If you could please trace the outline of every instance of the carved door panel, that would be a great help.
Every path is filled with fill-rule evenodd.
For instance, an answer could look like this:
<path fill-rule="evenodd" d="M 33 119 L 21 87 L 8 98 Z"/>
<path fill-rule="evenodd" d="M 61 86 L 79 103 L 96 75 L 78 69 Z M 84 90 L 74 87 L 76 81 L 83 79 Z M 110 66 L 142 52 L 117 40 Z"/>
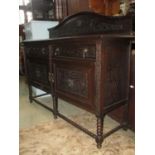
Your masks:
<path fill-rule="evenodd" d="M 93 96 L 94 92 L 94 79 L 93 75 L 94 69 L 93 64 L 88 64 L 80 65 L 79 63 L 66 61 L 65 62 L 61 61 L 55 61 L 54 65 L 55 85 L 55 91 L 58 97 L 65 99 L 85 108 L 91 110 L 93 106 L 94 100 Z"/>

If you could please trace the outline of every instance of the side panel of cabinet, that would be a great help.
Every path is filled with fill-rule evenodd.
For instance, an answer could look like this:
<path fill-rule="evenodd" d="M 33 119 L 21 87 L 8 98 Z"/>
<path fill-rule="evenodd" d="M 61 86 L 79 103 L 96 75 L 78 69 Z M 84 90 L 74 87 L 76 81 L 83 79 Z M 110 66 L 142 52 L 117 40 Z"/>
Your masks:
<path fill-rule="evenodd" d="M 129 66 L 130 62 L 129 55 L 130 55 L 129 48 L 130 43 L 128 40 L 118 39 L 113 39 L 111 40 L 106 40 L 103 42 L 104 54 L 104 60 L 106 63 L 105 67 L 104 68 L 105 72 L 104 79 L 104 93 L 105 107 L 107 108 L 111 106 L 116 102 L 121 100 L 125 100 L 128 99 L 129 89 L 128 91 L 129 81 Z"/>
<path fill-rule="evenodd" d="M 129 109 L 128 116 L 129 124 L 129 128 L 132 128 L 130 129 L 135 130 L 135 55 L 134 50 L 132 50 L 130 63 L 130 81 L 129 96 Z M 110 116 L 117 121 L 120 122 L 122 121 L 123 117 L 124 106 L 121 106 L 121 107 L 117 109 L 110 113 Z"/>

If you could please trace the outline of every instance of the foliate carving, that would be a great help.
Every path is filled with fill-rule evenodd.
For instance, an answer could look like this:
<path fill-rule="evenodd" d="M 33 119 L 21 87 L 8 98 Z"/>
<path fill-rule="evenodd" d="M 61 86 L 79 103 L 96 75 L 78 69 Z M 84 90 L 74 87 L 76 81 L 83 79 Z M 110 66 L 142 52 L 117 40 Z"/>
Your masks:
<path fill-rule="evenodd" d="M 48 47 L 29 47 L 27 48 L 26 49 L 26 53 L 28 57 L 43 58 L 48 58 L 49 52 L 49 51 Z"/>
<path fill-rule="evenodd" d="M 74 58 L 72 57 L 79 58 L 95 58 L 96 56 L 96 49 L 95 45 L 88 45 L 82 46 L 82 45 L 78 47 L 74 46 L 70 46 L 66 47 L 67 46 L 61 47 L 55 47 L 54 52 L 54 56 L 57 57 L 70 57 Z"/>
<path fill-rule="evenodd" d="M 93 34 L 97 34 L 101 33 L 105 34 L 109 33 L 111 34 L 113 33 L 118 34 L 116 33 L 130 34 L 132 31 L 132 18 L 127 16 L 128 17 L 121 17 L 105 16 L 90 12 L 82 12 L 84 13 L 79 13 L 70 17 L 66 19 L 61 23 L 57 26 L 53 28 L 49 29 L 50 37 L 51 38 L 55 37 L 72 36 L 80 35 Z"/>
<path fill-rule="evenodd" d="M 71 70 L 62 68 L 57 68 L 57 89 L 62 91 L 69 92 L 69 93 L 85 97 L 89 96 L 88 95 L 88 90 L 87 77 L 87 73 L 84 73 L 80 71 L 75 70 Z"/>

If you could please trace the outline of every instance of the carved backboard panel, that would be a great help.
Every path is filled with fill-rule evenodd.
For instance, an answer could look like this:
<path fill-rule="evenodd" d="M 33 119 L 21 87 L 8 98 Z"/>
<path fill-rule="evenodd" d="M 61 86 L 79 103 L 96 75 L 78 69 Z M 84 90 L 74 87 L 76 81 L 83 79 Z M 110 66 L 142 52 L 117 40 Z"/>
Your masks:
<path fill-rule="evenodd" d="M 83 12 L 76 14 L 69 17 L 65 19 L 65 20 L 55 27 L 49 29 L 49 34 L 50 38 L 56 37 L 75 36 L 83 35 L 98 34 L 131 34 L 132 32 L 132 18 L 129 16 L 104 16 L 96 13 L 90 12 Z"/>

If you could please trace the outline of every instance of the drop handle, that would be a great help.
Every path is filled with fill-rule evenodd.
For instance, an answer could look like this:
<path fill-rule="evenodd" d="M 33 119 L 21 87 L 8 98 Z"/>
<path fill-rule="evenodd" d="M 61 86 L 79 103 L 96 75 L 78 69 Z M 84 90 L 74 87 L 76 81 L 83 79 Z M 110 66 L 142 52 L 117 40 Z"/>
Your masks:
<path fill-rule="evenodd" d="M 128 86 L 132 89 L 136 88 L 133 86 L 135 85 L 133 85 Z"/>
<path fill-rule="evenodd" d="M 56 48 L 54 54 L 56 56 L 59 54 L 60 48 Z"/>
<path fill-rule="evenodd" d="M 45 48 L 42 48 L 41 52 L 42 50 L 42 54 L 45 54 L 46 50 Z"/>
<path fill-rule="evenodd" d="M 86 56 L 88 52 L 88 48 L 84 48 L 83 53 L 83 58 L 86 58 Z"/>

